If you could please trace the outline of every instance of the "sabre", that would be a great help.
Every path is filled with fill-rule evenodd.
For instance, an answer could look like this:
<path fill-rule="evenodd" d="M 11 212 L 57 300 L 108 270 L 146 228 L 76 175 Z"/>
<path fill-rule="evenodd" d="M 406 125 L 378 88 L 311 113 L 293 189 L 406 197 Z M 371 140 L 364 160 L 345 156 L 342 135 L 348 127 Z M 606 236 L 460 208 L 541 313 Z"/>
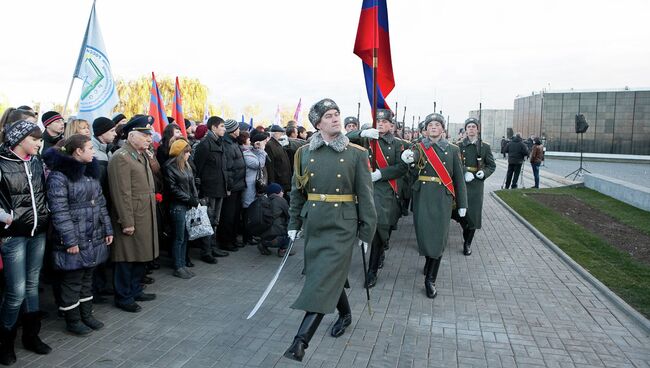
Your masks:
<path fill-rule="evenodd" d="M 288 258 L 292 248 L 295 242 L 295 239 L 290 242 L 290 243 L 288 248 L 284 255 L 284 256 L 279 267 L 258 301 L 252 310 L 246 318 L 247 320 L 254 316 L 266 299 L 277 281 L 280 274 Z"/>

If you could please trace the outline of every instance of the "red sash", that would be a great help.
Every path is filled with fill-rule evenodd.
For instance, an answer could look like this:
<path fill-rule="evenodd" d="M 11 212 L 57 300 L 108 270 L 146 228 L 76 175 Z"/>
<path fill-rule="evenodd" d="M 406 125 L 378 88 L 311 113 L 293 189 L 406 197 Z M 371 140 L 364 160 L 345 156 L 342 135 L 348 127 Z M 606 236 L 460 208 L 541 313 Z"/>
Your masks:
<path fill-rule="evenodd" d="M 384 155 L 378 140 L 373 140 L 371 145 L 377 164 L 380 169 L 383 169 L 389 166 Z M 396 179 L 387 180 L 396 194 L 398 190 Z"/>
<path fill-rule="evenodd" d="M 426 149 L 424 145 L 421 141 L 420 143 L 421 149 L 425 154 L 429 163 L 433 168 L 445 187 L 449 190 L 453 197 L 455 197 L 455 192 L 452 180 L 446 168 L 435 151 L 432 146 Z"/>

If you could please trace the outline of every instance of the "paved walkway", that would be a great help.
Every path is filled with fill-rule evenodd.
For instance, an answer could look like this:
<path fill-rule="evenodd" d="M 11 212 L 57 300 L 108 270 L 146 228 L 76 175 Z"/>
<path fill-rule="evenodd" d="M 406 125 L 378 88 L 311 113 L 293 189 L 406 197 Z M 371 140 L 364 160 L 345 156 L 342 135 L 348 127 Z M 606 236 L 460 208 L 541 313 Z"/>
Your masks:
<path fill-rule="evenodd" d="M 159 294 L 156 301 L 144 303 L 140 314 L 125 313 L 107 305 L 97 306 L 97 316 L 108 325 L 105 329 L 83 338 L 63 334 L 64 321 L 51 317 L 44 326 L 43 338 L 54 347 L 54 353 L 38 357 L 19 348 L 17 367 L 224 367 L 356 367 L 650 367 L 650 339 L 604 297 L 568 267 L 504 209 L 487 194 L 484 212 L 484 228 L 477 232 L 473 256 L 462 256 L 461 229 L 454 224 L 438 278 L 439 295 L 433 302 L 425 297 L 422 271 L 424 259 L 418 256 L 410 217 L 403 219 L 399 231 L 395 233 L 377 286 L 371 290 L 373 316 L 368 315 L 362 283 L 363 276 L 360 255 L 354 253 L 349 292 L 354 321 L 346 334 L 336 340 L 329 336 L 329 329 L 336 319 L 334 314 L 326 316 L 312 341 L 302 365 L 281 357 L 292 340 L 303 314 L 288 308 L 301 289 L 302 243 L 296 256 L 290 258 L 278 284 L 261 310 L 251 321 L 245 319 L 279 263 L 278 256 L 260 256 L 255 247 L 248 247 L 222 260 L 215 267 L 197 261 L 197 277 L 191 280 L 172 278 L 168 269 L 155 272 L 156 283 L 146 290 Z M 501 166 L 488 181 L 488 190 L 495 190 L 502 184 L 505 170 Z"/>

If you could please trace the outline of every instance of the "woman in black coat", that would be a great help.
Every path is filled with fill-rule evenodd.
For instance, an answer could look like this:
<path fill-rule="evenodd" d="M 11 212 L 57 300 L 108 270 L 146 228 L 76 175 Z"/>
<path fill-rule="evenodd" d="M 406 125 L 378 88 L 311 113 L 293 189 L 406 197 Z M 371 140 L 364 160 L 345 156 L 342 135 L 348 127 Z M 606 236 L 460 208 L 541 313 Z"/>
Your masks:
<path fill-rule="evenodd" d="M 52 256 L 55 269 L 62 271 L 61 302 L 59 309 L 65 313 L 66 329 L 73 334 L 84 335 L 101 328 L 105 325 L 92 316 L 92 281 L 94 268 L 108 259 L 109 253 L 108 246 L 113 242 L 113 230 L 99 180 L 99 164 L 94 157 L 94 149 L 90 137 L 78 134 L 67 138 L 62 147 L 54 147 L 45 152 L 43 160 L 51 171 L 46 182 L 48 204 L 51 212 L 53 229 L 53 249 Z"/>
<path fill-rule="evenodd" d="M 186 255 L 188 236 L 186 228 L 186 214 L 189 209 L 199 205 L 198 194 L 195 184 L 194 175 L 189 160 L 191 152 L 191 148 L 187 140 L 183 138 L 179 138 L 172 143 L 169 153 L 170 158 L 164 165 L 164 173 L 167 198 L 169 202 L 170 216 L 174 232 L 174 239 L 172 247 L 172 251 L 174 266 L 174 276 L 185 279 L 193 278 L 194 274 L 186 267 Z"/>

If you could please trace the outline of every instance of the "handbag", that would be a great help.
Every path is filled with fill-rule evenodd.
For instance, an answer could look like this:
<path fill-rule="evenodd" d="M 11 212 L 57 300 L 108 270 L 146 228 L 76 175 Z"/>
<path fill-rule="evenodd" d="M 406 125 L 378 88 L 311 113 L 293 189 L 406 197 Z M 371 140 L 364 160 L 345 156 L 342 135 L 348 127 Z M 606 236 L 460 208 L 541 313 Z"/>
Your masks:
<path fill-rule="evenodd" d="M 262 194 L 266 192 L 267 186 L 267 178 L 265 177 L 263 169 L 260 167 L 257 172 L 255 182 L 255 189 L 257 194 Z"/>
<path fill-rule="evenodd" d="M 191 208 L 186 212 L 186 227 L 188 234 L 188 240 L 193 240 L 208 236 L 212 236 L 214 233 L 208 214 L 206 206 L 201 205 Z"/>

